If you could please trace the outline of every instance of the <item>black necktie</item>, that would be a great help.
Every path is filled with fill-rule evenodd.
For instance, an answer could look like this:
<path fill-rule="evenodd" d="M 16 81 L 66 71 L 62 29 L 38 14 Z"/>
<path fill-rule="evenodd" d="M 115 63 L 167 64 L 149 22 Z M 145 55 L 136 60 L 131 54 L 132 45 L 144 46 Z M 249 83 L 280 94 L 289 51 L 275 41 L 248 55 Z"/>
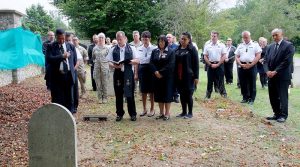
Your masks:
<path fill-rule="evenodd" d="M 276 56 L 278 49 L 279 45 L 280 44 L 276 43 L 275 50 L 275 54 Z"/>
<path fill-rule="evenodd" d="M 59 49 L 61 54 L 64 54 L 64 49 L 62 45 L 60 45 Z"/>

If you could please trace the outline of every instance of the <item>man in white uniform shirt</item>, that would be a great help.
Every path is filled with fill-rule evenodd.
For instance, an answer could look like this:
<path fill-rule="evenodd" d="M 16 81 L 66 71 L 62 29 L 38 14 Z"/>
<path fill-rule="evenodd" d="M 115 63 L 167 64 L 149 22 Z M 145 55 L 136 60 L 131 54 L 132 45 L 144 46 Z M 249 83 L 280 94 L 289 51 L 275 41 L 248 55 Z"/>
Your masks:
<path fill-rule="evenodd" d="M 208 67 L 207 72 L 208 83 L 207 84 L 206 99 L 210 99 L 213 88 L 213 82 L 217 86 L 222 97 L 227 97 L 227 95 L 224 84 L 224 64 L 223 64 L 226 57 L 226 51 L 224 43 L 218 42 L 219 33 L 215 31 L 211 31 L 211 42 L 205 45 L 204 50 L 204 59 Z"/>
<path fill-rule="evenodd" d="M 136 121 L 136 109 L 134 97 L 134 86 L 135 82 L 134 80 L 134 76 L 136 72 L 134 69 L 134 65 L 138 65 L 139 61 L 137 57 L 136 50 L 135 48 L 127 44 L 126 43 L 126 37 L 124 31 L 119 31 L 116 33 L 116 37 L 118 44 L 110 49 L 108 54 L 106 58 L 109 62 L 110 67 L 114 68 L 113 81 L 116 99 L 116 110 L 117 116 L 116 121 L 121 121 L 125 112 L 123 108 L 123 97 L 126 97 L 128 111 L 132 121 Z"/>
<path fill-rule="evenodd" d="M 245 31 L 243 32 L 242 33 L 243 43 L 241 43 L 238 47 L 235 52 L 237 64 L 240 66 L 239 71 L 238 73 L 241 87 L 241 93 L 244 99 L 240 102 L 243 103 L 247 103 L 251 105 L 253 105 L 254 102 L 256 97 L 256 83 L 257 69 L 256 65 L 259 60 L 260 59 L 262 50 L 257 42 L 253 42 L 251 39 L 251 35 L 249 31 Z"/>
<path fill-rule="evenodd" d="M 144 31 L 142 34 L 142 39 L 143 45 L 137 48 L 137 52 L 139 56 L 140 63 L 139 65 L 138 74 L 140 90 L 142 94 L 143 110 L 140 116 L 145 116 L 147 113 L 147 94 L 151 95 L 150 96 L 150 102 L 151 104 L 150 109 L 150 113 L 147 115 L 150 117 L 154 116 L 155 113 L 154 108 L 154 79 L 152 71 L 151 72 L 150 60 L 152 52 L 156 47 L 154 46 L 150 43 L 151 39 L 151 33 L 148 31 Z"/>

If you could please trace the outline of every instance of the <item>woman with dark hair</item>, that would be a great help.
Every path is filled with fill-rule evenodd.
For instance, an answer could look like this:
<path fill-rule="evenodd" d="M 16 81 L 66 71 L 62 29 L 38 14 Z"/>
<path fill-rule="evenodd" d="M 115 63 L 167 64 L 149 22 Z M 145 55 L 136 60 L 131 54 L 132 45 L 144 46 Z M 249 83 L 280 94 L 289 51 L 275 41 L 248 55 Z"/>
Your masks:
<path fill-rule="evenodd" d="M 171 103 L 173 100 L 173 89 L 174 75 L 174 71 L 175 59 L 173 50 L 168 47 L 168 41 L 165 35 L 160 35 L 157 41 L 157 44 L 158 48 L 154 49 L 152 52 L 150 62 L 152 73 L 153 73 L 155 77 L 154 82 L 155 87 L 154 88 L 154 100 L 159 103 L 160 115 L 155 118 L 158 119 L 169 120 L 170 116 L 170 109 Z"/>
<path fill-rule="evenodd" d="M 193 107 L 193 93 L 195 90 L 198 83 L 199 73 L 199 62 L 198 53 L 195 47 L 193 46 L 191 38 L 191 34 L 187 32 L 183 32 L 180 39 L 180 44 L 178 48 L 176 49 L 175 54 L 175 85 L 179 91 L 181 104 L 182 106 L 182 113 L 177 116 L 177 117 L 181 117 L 186 119 L 188 118 L 192 118 L 193 116 L 193 111 L 192 113 Z M 187 111 L 187 106 L 188 108 L 188 114 Z"/>
<path fill-rule="evenodd" d="M 143 45 L 137 48 L 140 62 L 138 70 L 138 74 L 140 89 L 142 96 L 143 110 L 140 116 L 145 116 L 147 113 L 147 97 L 148 93 L 150 97 L 150 111 L 148 115 L 148 117 L 152 117 L 155 113 L 154 108 L 154 76 L 152 75 L 150 63 L 151 56 L 152 52 L 156 47 L 151 44 L 151 33 L 148 31 L 144 31 L 141 36 Z"/>

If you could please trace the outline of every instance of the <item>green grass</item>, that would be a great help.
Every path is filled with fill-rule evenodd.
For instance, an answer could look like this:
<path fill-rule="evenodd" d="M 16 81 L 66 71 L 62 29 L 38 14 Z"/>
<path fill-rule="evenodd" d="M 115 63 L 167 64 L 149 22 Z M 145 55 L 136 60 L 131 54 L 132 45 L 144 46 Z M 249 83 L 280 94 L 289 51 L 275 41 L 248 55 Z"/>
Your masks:
<path fill-rule="evenodd" d="M 294 57 L 299 58 L 300 58 L 300 53 L 295 53 Z"/>
<path fill-rule="evenodd" d="M 255 102 L 253 106 L 245 105 L 246 106 L 253 110 L 255 114 L 261 117 L 264 117 L 273 115 L 272 109 L 269 100 L 268 89 L 262 89 L 260 83 L 259 79 L 259 75 L 258 74 L 257 81 L 257 94 Z M 293 88 L 290 90 L 289 103 L 289 116 L 286 125 L 293 127 L 295 127 L 300 134 L 300 88 Z M 239 102 L 242 100 L 240 89 L 237 89 L 236 80 L 237 76 L 235 71 L 234 73 L 234 84 L 230 85 L 225 85 L 228 96 L 229 99 L 234 101 Z M 207 82 L 207 76 L 201 64 L 200 73 L 200 83 L 196 92 L 195 91 L 195 96 L 200 99 L 205 97 Z M 214 93 L 213 92 L 212 97 L 218 97 L 221 95 Z"/>

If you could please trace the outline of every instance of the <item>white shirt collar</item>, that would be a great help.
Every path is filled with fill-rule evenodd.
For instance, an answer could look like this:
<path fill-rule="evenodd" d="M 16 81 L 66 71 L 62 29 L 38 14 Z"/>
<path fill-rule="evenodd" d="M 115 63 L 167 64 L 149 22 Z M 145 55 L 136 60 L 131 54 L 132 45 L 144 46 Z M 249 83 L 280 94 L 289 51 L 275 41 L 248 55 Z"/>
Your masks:
<path fill-rule="evenodd" d="M 124 49 L 126 47 L 126 43 L 122 48 L 118 43 L 118 47 L 121 49 Z"/>
<path fill-rule="evenodd" d="M 284 40 L 282 39 L 281 39 L 278 43 L 279 46 L 282 42 Z M 275 43 L 276 43 L 276 42 L 275 41 Z"/>
<path fill-rule="evenodd" d="M 251 39 L 249 43 L 242 42 L 245 44 L 243 45 L 251 45 L 253 41 Z"/>
<path fill-rule="evenodd" d="M 151 48 L 153 46 L 151 45 L 153 44 L 149 43 L 148 47 L 145 47 L 145 45 L 142 45 L 142 47 L 148 49 L 146 48 Z"/>

